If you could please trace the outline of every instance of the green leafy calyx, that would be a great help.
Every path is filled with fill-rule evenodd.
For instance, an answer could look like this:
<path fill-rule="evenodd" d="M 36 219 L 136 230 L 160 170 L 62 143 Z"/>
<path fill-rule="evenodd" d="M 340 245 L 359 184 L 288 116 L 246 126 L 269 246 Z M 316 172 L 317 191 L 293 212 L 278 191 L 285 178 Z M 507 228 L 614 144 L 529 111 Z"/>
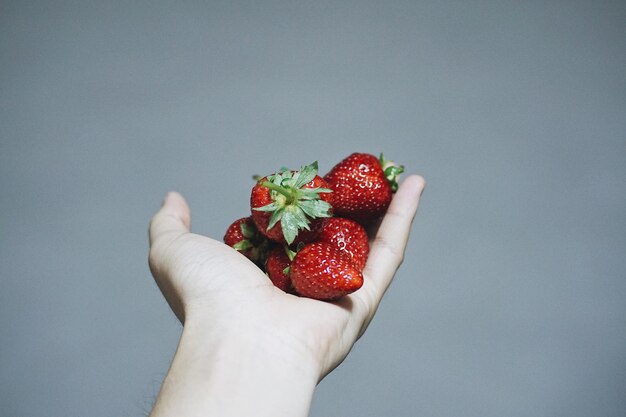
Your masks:
<path fill-rule="evenodd" d="M 282 232 L 288 244 L 292 243 L 300 230 L 310 230 L 310 219 L 331 217 L 331 205 L 320 198 L 320 193 L 329 193 L 333 191 L 326 188 L 303 188 L 316 178 L 318 170 L 317 161 L 303 167 L 298 171 L 294 171 L 284 168 L 269 177 L 260 184 L 270 190 L 271 203 L 255 209 L 259 211 L 270 212 L 271 216 L 267 229 L 271 229 L 280 221 Z"/>

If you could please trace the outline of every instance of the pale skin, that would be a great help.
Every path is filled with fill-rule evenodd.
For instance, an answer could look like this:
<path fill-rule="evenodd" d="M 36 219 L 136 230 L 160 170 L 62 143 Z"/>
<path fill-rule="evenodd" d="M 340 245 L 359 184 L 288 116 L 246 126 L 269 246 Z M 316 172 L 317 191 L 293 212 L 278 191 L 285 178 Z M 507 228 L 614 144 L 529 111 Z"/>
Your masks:
<path fill-rule="evenodd" d="M 425 183 L 422 177 L 412 174 L 403 181 L 377 231 L 372 231 L 370 255 L 363 273 L 365 282 L 361 289 L 335 302 L 318 301 L 287 294 L 274 286 L 263 272 L 241 254 L 217 240 L 191 233 L 191 220 L 189 207 L 181 195 L 173 192 L 168 193 L 161 208 L 152 219 L 150 226 L 150 267 L 155 280 L 172 309 L 183 325 L 183 331 L 176 353 L 151 413 L 150 417 L 181 416 L 191 417 L 268 416 L 304 417 L 308 415 L 315 385 L 343 361 L 372 319 L 385 292 L 402 262 L 411 227 Z"/>

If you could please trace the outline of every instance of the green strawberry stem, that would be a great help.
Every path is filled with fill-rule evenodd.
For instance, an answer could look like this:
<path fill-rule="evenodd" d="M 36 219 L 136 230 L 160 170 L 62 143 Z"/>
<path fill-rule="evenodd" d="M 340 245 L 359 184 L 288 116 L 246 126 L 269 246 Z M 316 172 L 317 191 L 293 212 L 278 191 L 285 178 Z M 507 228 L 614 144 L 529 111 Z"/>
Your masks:
<path fill-rule="evenodd" d="M 385 159 L 381 152 L 379 160 L 385 176 L 389 183 L 391 188 L 392 192 L 396 192 L 398 188 L 398 179 L 400 174 L 404 172 L 404 165 L 396 165 L 393 161 Z"/>
<path fill-rule="evenodd" d="M 283 195 L 287 198 L 287 204 L 292 203 L 297 197 L 294 192 L 296 190 L 290 187 L 289 189 L 283 186 L 277 185 L 268 181 L 265 181 L 260 184 L 269 189 L 277 192 Z"/>

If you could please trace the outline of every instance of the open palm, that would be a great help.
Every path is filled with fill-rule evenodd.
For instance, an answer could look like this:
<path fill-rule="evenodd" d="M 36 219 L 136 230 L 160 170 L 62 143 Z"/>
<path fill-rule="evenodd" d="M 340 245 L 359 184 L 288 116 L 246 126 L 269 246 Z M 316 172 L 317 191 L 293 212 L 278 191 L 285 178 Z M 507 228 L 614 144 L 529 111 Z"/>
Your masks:
<path fill-rule="evenodd" d="M 307 357 L 316 362 L 319 373 L 318 379 L 322 378 L 342 361 L 370 322 L 385 291 L 402 261 L 410 229 L 424 185 L 422 177 L 413 175 L 406 178 L 397 192 L 377 232 L 372 234 L 370 255 L 364 271 L 364 284 L 361 289 L 335 302 L 326 302 L 290 295 L 276 288 L 261 270 L 240 253 L 219 241 L 190 232 L 190 211 L 183 197 L 176 193 L 169 193 L 162 207 L 152 220 L 150 227 L 150 268 L 157 283 L 177 317 L 184 323 L 192 317 L 195 322 L 202 322 L 212 337 L 218 339 L 235 332 L 240 339 L 281 357 Z"/>

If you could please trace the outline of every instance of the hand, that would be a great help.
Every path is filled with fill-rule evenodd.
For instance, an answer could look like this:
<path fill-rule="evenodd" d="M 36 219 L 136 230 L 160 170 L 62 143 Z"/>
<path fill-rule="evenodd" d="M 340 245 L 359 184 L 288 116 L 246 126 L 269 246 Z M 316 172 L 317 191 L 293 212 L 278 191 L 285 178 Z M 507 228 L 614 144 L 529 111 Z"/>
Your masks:
<path fill-rule="evenodd" d="M 174 361 L 156 404 L 153 416 L 169 410 L 183 415 L 204 414 L 212 410 L 222 415 L 230 415 L 227 409 L 231 405 L 223 396 L 246 396 L 253 415 L 306 415 L 315 384 L 342 362 L 373 317 L 384 294 L 402 260 L 410 229 L 425 182 L 420 176 L 409 176 L 401 185 L 372 241 L 369 259 L 363 272 L 364 283 L 361 289 L 335 302 L 326 302 L 290 295 L 276 288 L 262 271 L 241 254 L 219 241 L 191 233 L 190 211 L 184 199 L 177 193 L 169 193 L 150 225 L 150 250 L 149 263 L 153 276 L 173 311 L 184 325 L 183 337 Z M 283 396 L 271 392 L 266 384 L 280 384 Z M 230 390 L 222 388 L 230 381 L 235 387 Z M 241 409 L 231 411 L 233 415 L 244 415 Z M 191 393 L 199 389 L 203 393 L 196 396 Z M 278 405 L 281 396 L 288 400 Z M 180 396 L 187 397 L 182 405 Z M 279 406 L 283 413 L 276 413 Z M 199 371 L 205 364 L 207 369 Z"/>

